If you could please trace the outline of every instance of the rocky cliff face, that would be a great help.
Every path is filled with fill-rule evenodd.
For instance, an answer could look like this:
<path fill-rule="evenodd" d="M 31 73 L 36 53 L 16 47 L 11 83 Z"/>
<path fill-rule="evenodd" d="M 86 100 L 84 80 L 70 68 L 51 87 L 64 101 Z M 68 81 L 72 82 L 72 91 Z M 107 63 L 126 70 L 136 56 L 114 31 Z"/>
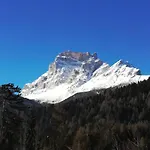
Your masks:
<path fill-rule="evenodd" d="M 134 67 L 127 62 L 120 60 L 113 65 L 111 67 L 109 64 L 105 63 L 99 59 L 96 53 L 92 54 L 88 53 L 90 52 L 85 53 L 66 51 L 67 52 L 60 53 L 55 59 L 53 63 L 49 66 L 48 71 L 36 80 L 34 82 L 26 84 L 22 91 L 22 96 L 32 99 L 36 99 L 42 101 L 47 101 L 51 103 L 57 103 L 71 96 L 76 93 L 85 91 L 89 91 L 95 89 L 99 89 L 111 87 L 116 86 L 122 84 L 129 84 L 133 82 L 137 82 L 146 79 L 150 76 L 144 76 L 140 74 L 140 70 Z"/>

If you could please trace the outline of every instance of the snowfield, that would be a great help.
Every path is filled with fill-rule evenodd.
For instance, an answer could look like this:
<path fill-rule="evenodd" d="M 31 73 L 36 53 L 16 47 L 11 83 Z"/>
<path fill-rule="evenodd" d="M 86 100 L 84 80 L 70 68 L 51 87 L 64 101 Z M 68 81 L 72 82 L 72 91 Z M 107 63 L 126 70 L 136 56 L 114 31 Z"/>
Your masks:
<path fill-rule="evenodd" d="M 116 86 L 121 85 L 125 85 L 133 83 L 136 83 L 140 81 L 147 80 L 150 76 L 146 75 L 141 75 L 140 70 L 136 68 L 127 62 L 120 60 L 111 66 L 104 62 L 99 59 L 96 53 L 92 54 L 88 53 L 84 53 L 68 51 L 62 53 L 58 55 L 53 63 L 49 66 L 48 71 L 38 78 L 38 79 L 31 83 L 26 84 L 21 92 L 23 97 L 37 100 L 41 102 L 58 103 L 73 95 L 77 93 L 82 92 L 90 91 L 96 89 L 102 89 Z"/>

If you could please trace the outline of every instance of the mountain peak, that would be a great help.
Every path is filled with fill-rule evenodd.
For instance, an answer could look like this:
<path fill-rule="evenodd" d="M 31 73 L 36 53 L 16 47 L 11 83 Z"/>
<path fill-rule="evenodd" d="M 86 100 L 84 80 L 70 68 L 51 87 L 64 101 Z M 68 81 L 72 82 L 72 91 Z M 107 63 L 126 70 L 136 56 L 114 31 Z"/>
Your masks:
<path fill-rule="evenodd" d="M 69 50 L 64 52 L 63 52 L 59 54 L 56 58 L 60 57 L 64 58 L 68 58 L 73 59 L 80 61 L 85 61 L 89 59 L 89 58 L 98 59 L 97 53 L 92 54 L 89 52 L 76 52 Z"/>
<path fill-rule="evenodd" d="M 118 61 L 113 65 L 118 66 L 126 65 L 128 67 L 135 67 L 128 62 L 129 61 L 123 61 L 125 60 L 121 59 Z"/>
<path fill-rule="evenodd" d="M 89 91 L 95 89 L 102 89 L 116 86 L 121 85 L 126 85 L 134 82 L 138 82 L 148 78 L 150 76 L 145 76 L 140 74 L 140 70 L 134 67 L 126 61 L 121 60 L 117 61 L 114 65 L 110 66 L 109 64 L 105 63 L 99 59 L 96 53 L 92 54 L 89 52 L 74 52 L 70 50 L 58 54 L 54 62 L 50 65 L 49 70 L 43 75 L 33 82 L 25 85 L 22 91 L 22 96 L 32 99 L 43 101 L 47 101 L 51 103 L 57 103 L 79 92 Z"/>

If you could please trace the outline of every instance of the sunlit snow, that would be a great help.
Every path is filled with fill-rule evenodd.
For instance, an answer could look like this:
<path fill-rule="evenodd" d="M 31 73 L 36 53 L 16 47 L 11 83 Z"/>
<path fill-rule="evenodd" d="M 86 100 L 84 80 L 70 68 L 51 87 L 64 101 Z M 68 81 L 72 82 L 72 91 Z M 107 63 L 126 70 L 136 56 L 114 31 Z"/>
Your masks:
<path fill-rule="evenodd" d="M 57 103 L 62 101 L 76 93 L 80 92 L 89 91 L 95 89 L 100 89 L 112 87 L 120 85 L 126 85 L 132 83 L 136 83 L 140 81 L 147 80 L 150 76 L 142 75 L 140 74 L 140 70 L 134 67 L 127 62 L 120 60 L 111 66 L 97 58 L 97 54 L 83 53 L 67 51 L 58 55 L 53 63 L 49 67 L 48 71 L 36 80 L 34 82 L 26 84 L 22 91 L 22 96 L 30 99 L 34 99 L 42 102 Z"/>

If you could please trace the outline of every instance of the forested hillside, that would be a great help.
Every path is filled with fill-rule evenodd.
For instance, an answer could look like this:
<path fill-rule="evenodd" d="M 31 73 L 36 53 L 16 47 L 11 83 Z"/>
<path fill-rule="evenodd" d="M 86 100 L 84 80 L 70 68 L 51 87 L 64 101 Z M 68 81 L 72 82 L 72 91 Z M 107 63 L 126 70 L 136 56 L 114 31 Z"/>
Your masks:
<path fill-rule="evenodd" d="M 149 150 L 150 148 L 150 78 L 149 80 L 119 88 L 114 88 L 98 91 L 99 94 L 87 93 L 75 96 L 61 103 L 53 105 L 44 103 L 42 104 L 22 98 L 19 93 L 20 89 L 12 84 L 4 85 L 0 87 L 0 149 L 3 150 Z"/>

